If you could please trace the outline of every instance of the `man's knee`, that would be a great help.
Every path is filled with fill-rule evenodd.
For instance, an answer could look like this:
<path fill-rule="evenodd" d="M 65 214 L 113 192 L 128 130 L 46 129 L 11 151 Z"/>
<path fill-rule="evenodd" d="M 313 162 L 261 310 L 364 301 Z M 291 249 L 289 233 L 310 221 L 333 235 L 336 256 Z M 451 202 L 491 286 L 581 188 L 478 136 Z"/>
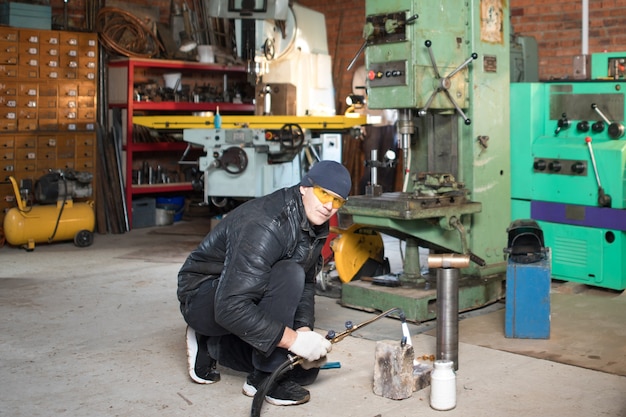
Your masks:
<path fill-rule="evenodd" d="M 304 289 L 305 275 L 304 269 L 298 264 L 296 262 L 284 260 L 276 263 L 272 268 L 270 279 L 270 288 L 271 288 L 283 294 L 290 294 L 297 295 L 299 301 L 299 296 Z"/>

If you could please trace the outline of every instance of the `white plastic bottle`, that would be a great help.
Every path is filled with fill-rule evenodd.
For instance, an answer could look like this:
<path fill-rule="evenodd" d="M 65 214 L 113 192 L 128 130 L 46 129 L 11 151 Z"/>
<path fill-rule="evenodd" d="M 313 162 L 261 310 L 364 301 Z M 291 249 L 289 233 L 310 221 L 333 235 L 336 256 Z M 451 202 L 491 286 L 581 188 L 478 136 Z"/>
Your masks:
<path fill-rule="evenodd" d="M 434 363 L 434 368 L 431 375 L 430 405 L 432 409 L 444 411 L 452 409 L 456 407 L 456 375 L 453 369 L 453 362 L 449 360 L 436 360 Z"/>

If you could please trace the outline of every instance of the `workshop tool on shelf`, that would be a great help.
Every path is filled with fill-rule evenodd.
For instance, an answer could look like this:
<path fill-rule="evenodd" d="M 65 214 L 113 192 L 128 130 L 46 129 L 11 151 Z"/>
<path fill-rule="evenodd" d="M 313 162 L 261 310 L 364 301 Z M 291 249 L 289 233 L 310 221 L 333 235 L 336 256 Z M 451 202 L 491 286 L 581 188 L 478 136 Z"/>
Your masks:
<path fill-rule="evenodd" d="M 140 19 L 131 13 L 123 9 L 114 7 L 103 7 L 98 12 L 96 19 L 96 27 L 101 45 L 111 53 L 129 57 L 144 58 L 153 58 L 166 49 L 154 32 Z"/>
<path fill-rule="evenodd" d="M 261 414 L 261 410 L 265 397 L 274 383 L 282 374 L 300 364 L 305 360 L 301 356 L 291 356 L 275 370 L 257 390 L 252 401 L 251 413 L 251 417 L 259 417 Z M 400 308 L 393 308 L 374 316 L 374 317 L 356 325 L 349 321 L 345 323 L 345 330 L 337 334 L 334 330 L 329 330 L 326 337 L 330 342 L 334 344 L 339 342 L 357 330 L 375 322 L 380 319 L 389 316 L 395 312 L 402 323 L 406 323 L 406 317 Z M 409 333 L 403 329 L 402 343 L 406 343 L 405 337 Z"/>

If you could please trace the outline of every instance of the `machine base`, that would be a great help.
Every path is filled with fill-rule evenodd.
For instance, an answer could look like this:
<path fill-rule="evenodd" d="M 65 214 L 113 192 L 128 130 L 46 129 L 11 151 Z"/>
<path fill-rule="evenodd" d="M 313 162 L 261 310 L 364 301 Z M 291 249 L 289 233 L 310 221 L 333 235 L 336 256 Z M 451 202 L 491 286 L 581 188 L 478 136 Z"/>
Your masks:
<path fill-rule="evenodd" d="M 398 307 L 402 309 L 409 321 L 418 323 L 436 318 L 437 293 L 434 276 L 422 283 L 410 286 L 404 285 L 396 287 L 377 285 L 367 281 L 357 280 L 342 284 L 340 304 L 347 307 L 369 311 L 385 311 L 391 308 Z M 476 309 L 493 303 L 505 297 L 505 290 L 506 274 L 498 274 L 487 277 L 461 277 L 459 284 L 459 312 Z"/>

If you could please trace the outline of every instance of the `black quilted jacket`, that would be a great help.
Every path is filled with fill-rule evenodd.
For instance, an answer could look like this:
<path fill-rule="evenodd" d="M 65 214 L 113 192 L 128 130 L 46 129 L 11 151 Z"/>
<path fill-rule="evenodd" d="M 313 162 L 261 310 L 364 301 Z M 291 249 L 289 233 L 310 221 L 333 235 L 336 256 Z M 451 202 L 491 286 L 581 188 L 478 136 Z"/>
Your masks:
<path fill-rule="evenodd" d="M 231 212 L 211 231 L 188 257 L 178 273 L 178 300 L 184 305 L 187 298 L 195 293 L 202 282 L 218 278 L 215 306 L 216 321 L 223 327 L 265 354 L 271 353 L 283 336 L 284 326 L 266 315 L 257 306 L 268 284 L 270 268 L 278 261 L 288 259 L 295 261 L 304 268 L 306 279 L 305 288 L 296 313 L 294 328 L 306 326 L 314 328 L 314 308 L 315 278 L 322 265 L 321 251 L 329 232 L 328 222 L 321 226 L 311 226 L 306 216 L 298 185 L 279 190 L 267 196 L 248 201 Z"/>

